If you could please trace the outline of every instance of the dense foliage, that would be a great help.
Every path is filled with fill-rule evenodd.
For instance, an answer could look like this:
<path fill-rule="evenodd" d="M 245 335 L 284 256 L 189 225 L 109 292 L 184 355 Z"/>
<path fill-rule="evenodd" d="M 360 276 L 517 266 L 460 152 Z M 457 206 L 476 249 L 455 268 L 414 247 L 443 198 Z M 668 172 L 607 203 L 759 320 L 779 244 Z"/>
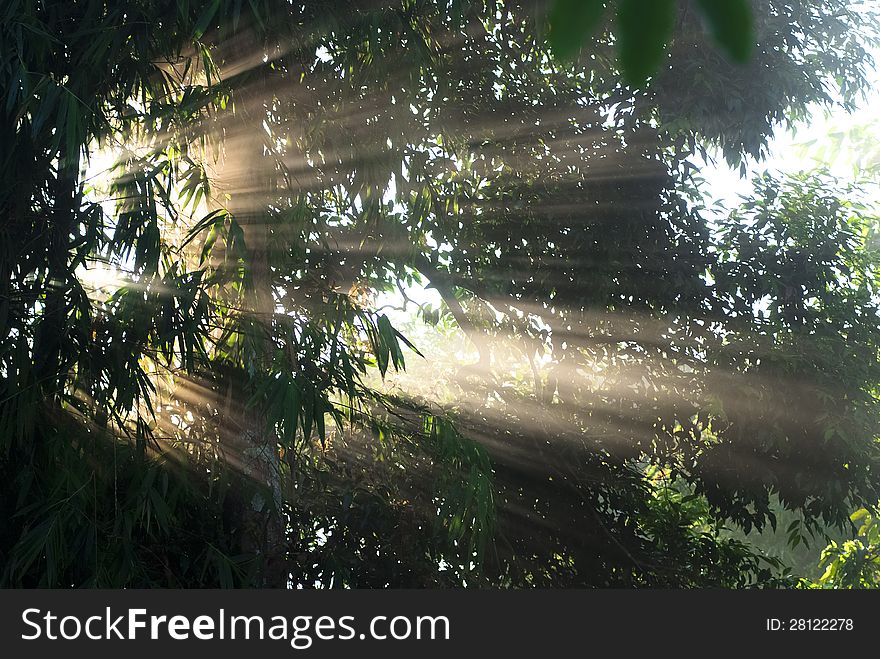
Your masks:
<path fill-rule="evenodd" d="M 782 565 L 731 533 L 777 525 L 772 500 L 810 529 L 850 528 L 850 513 L 878 502 L 877 386 L 880 376 L 875 218 L 853 191 L 821 177 L 757 181 L 754 197 L 726 215 L 704 208 L 694 162 L 712 146 L 733 164 L 760 157 L 777 122 L 802 118 L 810 104 L 853 103 L 865 85 L 871 16 L 840 0 L 754 3 L 753 42 L 746 64 L 729 63 L 688 2 L 674 10 L 659 68 L 644 84 L 624 85 L 614 46 L 640 25 L 589 23 L 598 30 L 571 60 L 557 61 L 548 43 L 548 4 L 539 2 L 384 2 L 9 0 L 0 11 L 0 546 L 3 583 L 12 585 L 583 586 L 738 586 L 794 583 Z M 435 290 L 443 303 L 419 312 L 454 345 L 464 367 L 394 326 L 382 300 L 407 298 L 420 283 Z M 113 157 L 109 184 L 93 170 L 104 153 Z M 389 386 L 404 367 L 425 386 Z"/>

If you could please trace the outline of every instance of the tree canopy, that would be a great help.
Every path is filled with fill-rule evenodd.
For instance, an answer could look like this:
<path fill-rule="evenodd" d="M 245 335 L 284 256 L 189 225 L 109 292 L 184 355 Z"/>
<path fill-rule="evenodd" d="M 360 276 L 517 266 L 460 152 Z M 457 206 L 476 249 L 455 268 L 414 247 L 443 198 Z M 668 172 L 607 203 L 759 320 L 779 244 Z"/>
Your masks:
<path fill-rule="evenodd" d="M 53 586 L 735 586 L 794 584 L 784 565 L 731 532 L 776 528 L 778 510 L 795 516 L 798 534 L 851 529 L 850 514 L 880 501 L 877 388 L 880 377 L 876 216 L 860 191 L 822 175 L 759 178 L 738 209 L 708 208 L 697 162 L 715 150 L 733 166 L 763 157 L 775 127 L 803 119 L 813 105 L 852 107 L 867 85 L 874 15 L 843 0 L 730 3 L 738 30 L 727 32 L 720 2 L 620 2 L 608 13 L 601 3 L 401 0 L 384 2 L 253 0 L 9 0 L 0 11 L 0 552 L 3 584 Z M 407 303 L 428 326 L 404 331 L 385 301 L 407 301 L 422 286 L 435 290 L 439 304 Z"/>

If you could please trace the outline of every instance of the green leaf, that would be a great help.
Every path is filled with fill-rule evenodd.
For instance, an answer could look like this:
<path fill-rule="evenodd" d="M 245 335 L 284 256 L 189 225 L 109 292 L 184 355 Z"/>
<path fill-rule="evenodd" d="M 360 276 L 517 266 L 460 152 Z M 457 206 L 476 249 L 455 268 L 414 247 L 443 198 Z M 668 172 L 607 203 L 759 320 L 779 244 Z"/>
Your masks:
<path fill-rule="evenodd" d="M 741 62 L 747 61 L 753 46 L 753 20 L 750 8 L 747 0 L 697 0 L 713 37 L 732 59 Z"/>
<path fill-rule="evenodd" d="M 283 418 L 284 440 L 286 447 L 292 447 L 295 439 L 295 434 L 300 414 L 300 390 L 295 380 L 292 379 L 288 381 L 285 393 Z"/>
<path fill-rule="evenodd" d="M 549 42 L 554 54 L 561 59 L 568 59 L 575 56 L 585 41 L 597 27 L 605 9 L 605 3 L 601 0 L 556 0 L 551 10 L 549 18 L 550 25 Z"/>
<path fill-rule="evenodd" d="M 217 223 L 212 225 L 203 245 L 200 255 L 200 264 L 204 264 L 211 252 L 220 234 Z"/>
<path fill-rule="evenodd" d="M 202 13 L 197 20 L 194 28 L 193 35 L 195 39 L 201 38 L 218 9 L 220 4 L 220 0 L 214 0 Z"/>
<path fill-rule="evenodd" d="M 209 227 L 216 227 L 217 223 L 222 224 L 228 218 L 228 213 L 223 209 L 219 209 L 211 212 L 206 215 L 194 225 L 187 234 L 184 241 L 181 243 L 181 247 L 185 247 L 202 231 Z"/>
<path fill-rule="evenodd" d="M 404 357 L 400 348 L 397 338 L 399 334 L 393 327 L 389 319 L 383 314 L 378 317 L 377 322 L 377 327 L 382 345 L 389 351 L 391 362 L 396 371 L 405 368 Z"/>
<path fill-rule="evenodd" d="M 395 336 L 404 342 L 410 349 L 421 357 L 425 358 L 425 355 L 408 339 L 400 332 L 398 330 L 394 329 Z"/>
<path fill-rule="evenodd" d="M 868 515 L 868 511 L 864 508 L 862 508 L 851 514 L 850 518 L 853 523 L 857 523 Z"/>
<path fill-rule="evenodd" d="M 664 56 L 666 45 L 672 33 L 675 20 L 675 0 L 621 0 L 618 7 L 617 19 L 618 27 L 618 51 L 625 79 L 628 83 L 637 85 L 645 82 L 649 76 L 657 71 Z"/>

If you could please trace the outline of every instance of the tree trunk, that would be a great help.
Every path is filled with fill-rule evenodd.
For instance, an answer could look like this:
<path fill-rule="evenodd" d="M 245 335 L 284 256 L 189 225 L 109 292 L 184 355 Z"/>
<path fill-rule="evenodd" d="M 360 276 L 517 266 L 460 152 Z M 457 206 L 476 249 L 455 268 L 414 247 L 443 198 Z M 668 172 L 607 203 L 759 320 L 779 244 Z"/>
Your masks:
<path fill-rule="evenodd" d="M 281 486 L 281 465 L 276 434 L 269 428 L 264 409 L 244 403 L 251 397 L 246 382 L 230 383 L 237 429 L 234 450 L 244 475 L 266 488 L 270 501 L 258 495 L 240 505 L 242 541 L 242 552 L 260 556 L 259 585 L 266 587 L 287 588 L 288 574 L 286 556 L 286 524 Z M 245 125 L 244 133 L 247 137 L 234 152 L 234 161 L 229 163 L 234 172 L 227 182 L 230 186 L 230 199 L 228 209 L 243 231 L 251 284 L 245 295 L 245 312 L 255 320 L 254 326 L 259 334 L 253 341 L 256 347 L 255 367 L 258 371 L 266 367 L 266 358 L 272 351 L 271 337 L 274 303 L 269 256 L 270 234 L 267 221 L 267 208 L 273 182 L 269 159 L 262 152 L 261 130 L 251 116 L 241 120 Z"/>

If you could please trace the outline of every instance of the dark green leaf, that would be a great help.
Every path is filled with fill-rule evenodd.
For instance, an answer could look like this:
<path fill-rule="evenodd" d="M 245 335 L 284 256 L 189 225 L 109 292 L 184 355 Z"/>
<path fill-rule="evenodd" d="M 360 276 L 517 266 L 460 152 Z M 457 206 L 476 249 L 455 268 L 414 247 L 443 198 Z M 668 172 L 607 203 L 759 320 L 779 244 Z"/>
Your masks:
<path fill-rule="evenodd" d="M 590 37 L 599 24 L 605 8 L 605 2 L 601 0 L 556 0 L 551 10 L 549 18 L 550 26 L 549 41 L 554 54 L 558 57 L 564 59 L 574 57 L 586 39 Z"/>
<path fill-rule="evenodd" d="M 742 62 L 747 60 L 753 47 L 753 22 L 751 10 L 747 0 L 697 0 L 714 38 L 734 60 Z"/>
<path fill-rule="evenodd" d="M 618 35 L 618 51 L 625 78 L 631 84 L 642 84 L 659 69 L 664 57 L 666 47 L 674 26 L 676 7 L 674 0 L 621 0 L 618 7 L 617 19 Z"/>

